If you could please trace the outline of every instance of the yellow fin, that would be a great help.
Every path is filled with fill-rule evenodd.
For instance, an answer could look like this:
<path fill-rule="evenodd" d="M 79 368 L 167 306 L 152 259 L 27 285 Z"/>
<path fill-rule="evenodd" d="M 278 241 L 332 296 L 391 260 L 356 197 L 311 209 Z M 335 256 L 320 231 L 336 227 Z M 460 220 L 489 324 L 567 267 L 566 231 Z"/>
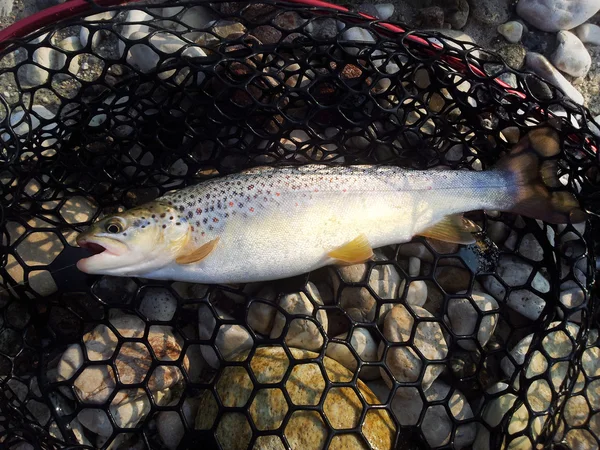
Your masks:
<path fill-rule="evenodd" d="M 465 218 L 461 214 L 445 216 L 440 222 L 418 234 L 427 237 L 447 242 L 461 244 L 471 244 L 477 242 L 471 233 L 481 231 L 480 227 L 473 222 Z"/>
<path fill-rule="evenodd" d="M 328 256 L 335 259 L 340 263 L 349 264 L 356 264 L 364 262 L 371 258 L 373 255 L 373 251 L 365 235 L 361 234 L 355 239 L 328 253 Z"/>
<path fill-rule="evenodd" d="M 190 253 L 184 254 L 176 258 L 176 263 L 181 265 L 194 263 L 200 261 L 204 259 L 213 251 L 217 244 L 220 238 L 216 238 L 204 244 Z"/>

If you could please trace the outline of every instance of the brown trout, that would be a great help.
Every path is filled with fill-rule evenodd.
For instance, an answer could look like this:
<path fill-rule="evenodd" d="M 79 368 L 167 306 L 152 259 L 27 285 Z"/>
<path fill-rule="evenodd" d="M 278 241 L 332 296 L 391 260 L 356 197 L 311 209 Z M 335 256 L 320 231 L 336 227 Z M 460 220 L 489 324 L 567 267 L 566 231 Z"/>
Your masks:
<path fill-rule="evenodd" d="M 97 253 L 78 262 L 78 268 L 87 273 L 140 277 L 201 283 L 238 283 L 280 279 L 305 273 L 330 264 L 352 264 L 367 261 L 373 254 L 373 248 L 406 242 L 419 235 L 462 244 L 474 243 L 473 233 L 479 227 L 462 217 L 463 212 L 483 209 L 513 212 L 553 223 L 580 222 L 586 218 L 573 194 L 558 189 L 556 158 L 561 149 L 557 134 L 551 128 L 538 128 L 527 135 L 491 171 L 441 170 L 418 171 L 386 166 L 360 166 L 338 167 L 311 165 L 296 167 L 258 168 L 212 180 L 168 194 L 151 202 L 124 212 L 101 219 L 78 237 L 78 245 Z"/>

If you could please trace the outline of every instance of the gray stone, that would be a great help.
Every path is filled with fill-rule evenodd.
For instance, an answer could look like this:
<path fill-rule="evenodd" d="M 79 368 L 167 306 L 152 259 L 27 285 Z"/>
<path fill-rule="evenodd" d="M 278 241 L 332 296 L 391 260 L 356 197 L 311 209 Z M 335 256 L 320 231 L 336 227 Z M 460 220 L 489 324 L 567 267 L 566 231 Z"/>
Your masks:
<path fill-rule="evenodd" d="M 326 355 L 331 358 L 337 361 L 345 367 L 354 372 L 357 370 L 358 364 L 355 356 L 350 350 L 348 345 L 351 345 L 356 352 L 361 361 L 366 362 L 378 361 L 377 350 L 377 345 L 370 332 L 366 328 L 358 327 L 353 330 L 349 344 L 341 344 L 333 342 L 329 343 L 326 350 Z M 378 367 L 364 367 L 360 372 L 359 377 L 364 380 L 373 380 L 380 377 L 380 372 Z M 335 337 L 347 341 L 347 333 Z"/>
<path fill-rule="evenodd" d="M 417 317 L 416 320 L 406 306 L 398 304 L 385 316 L 384 329 L 384 336 L 391 345 L 387 352 L 385 361 L 395 380 L 402 382 L 415 382 L 419 376 L 425 364 L 426 365 L 421 385 L 426 391 L 443 370 L 445 365 L 428 362 L 433 360 L 444 359 L 448 353 L 448 347 L 440 326 L 436 321 L 421 321 L 417 318 L 430 318 L 434 316 L 423 308 L 416 306 L 408 306 Z M 414 331 L 414 337 L 410 346 L 394 346 L 395 343 L 407 343 Z M 382 376 L 390 387 L 393 382 L 389 378 L 386 371 L 381 370 Z M 418 349 L 429 361 L 423 361 L 413 349 Z M 379 357 L 383 357 L 384 345 L 383 341 L 379 348 Z"/>
<path fill-rule="evenodd" d="M 553 84 L 560 89 L 575 102 L 582 105 L 584 101 L 582 94 L 550 63 L 547 58 L 540 54 L 529 52 L 526 57 L 526 64 L 529 69 L 542 78 Z"/>
<path fill-rule="evenodd" d="M 498 304 L 494 298 L 484 293 L 472 292 L 472 302 L 467 298 L 451 298 L 448 302 L 448 316 L 447 321 L 451 330 L 458 335 L 470 337 L 467 339 L 462 339 L 458 340 L 458 344 L 464 349 L 473 351 L 478 348 L 476 342 L 477 340 L 481 347 L 484 347 L 493 334 L 495 330 L 498 320 Z"/>
<path fill-rule="evenodd" d="M 574 34 L 568 31 L 560 31 L 557 35 L 558 46 L 551 57 L 552 63 L 560 70 L 574 77 L 585 77 L 590 69 L 592 63 L 591 56 L 580 39 Z"/>
<path fill-rule="evenodd" d="M 555 32 L 561 30 L 569 30 L 582 24 L 595 14 L 600 8 L 600 3 L 596 0 L 519 0 L 517 7 L 517 14 L 538 29 L 549 32 Z"/>
<path fill-rule="evenodd" d="M 498 25 L 507 21 L 510 17 L 509 0 L 479 0 L 472 3 L 472 8 L 471 13 L 472 17 L 483 24 L 492 25 Z"/>
<path fill-rule="evenodd" d="M 467 23 L 469 17 L 470 9 L 469 4 L 467 0 L 459 0 L 456 2 L 450 2 L 450 6 L 446 6 L 445 14 L 445 18 L 446 22 L 450 24 L 453 29 L 462 29 Z"/>
<path fill-rule="evenodd" d="M 515 21 L 511 21 L 500 25 L 497 27 L 497 31 L 503 36 L 511 43 L 517 43 L 520 41 L 523 34 L 523 25 L 519 22 Z"/>
<path fill-rule="evenodd" d="M 591 23 L 587 23 L 578 27 L 575 31 L 580 40 L 584 43 L 595 45 L 597 46 L 600 45 L 600 26 Z"/>

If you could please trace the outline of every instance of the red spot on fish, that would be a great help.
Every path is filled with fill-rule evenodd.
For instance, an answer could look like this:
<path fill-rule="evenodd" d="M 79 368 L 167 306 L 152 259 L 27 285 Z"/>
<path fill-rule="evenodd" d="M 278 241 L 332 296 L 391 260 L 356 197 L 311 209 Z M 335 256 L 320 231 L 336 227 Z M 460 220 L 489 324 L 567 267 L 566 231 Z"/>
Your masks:
<path fill-rule="evenodd" d="M 318 192 L 318 189 L 314 189 L 314 192 Z"/>
<path fill-rule="evenodd" d="M 195 231 L 195 230 L 194 226 L 191 226 L 191 231 Z"/>
<path fill-rule="evenodd" d="M 249 209 L 250 212 L 254 212 L 254 208 L 252 207 L 250 208 Z"/>
<path fill-rule="evenodd" d="M 229 206 L 232 207 L 234 206 L 234 202 L 229 202 Z"/>
<path fill-rule="evenodd" d="M 200 214 L 202 213 L 202 209 L 201 208 L 197 208 L 196 210 L 196 214 Z"/>
<path fill-rule="evenodd" d="M 344 194 L 346 191 L 347 193 L 347 189 L 343 189 Z"/>
<path fill-rule="evenodd" d="M 432 188 L 432 186 L 428 186 L 427 189 L 427 190 L 431 190 Z"/>
<path fill-rule="evenodd" d="M 215 223 L 219 222 L 219 220 L 216 216 L 214 219 L 213 217 L 213 222 Z"/>
<path fill-rule="evenodd" d="M 276 196 L 280 196 L 280 193 L 278 192 L 277 191 Z"/>

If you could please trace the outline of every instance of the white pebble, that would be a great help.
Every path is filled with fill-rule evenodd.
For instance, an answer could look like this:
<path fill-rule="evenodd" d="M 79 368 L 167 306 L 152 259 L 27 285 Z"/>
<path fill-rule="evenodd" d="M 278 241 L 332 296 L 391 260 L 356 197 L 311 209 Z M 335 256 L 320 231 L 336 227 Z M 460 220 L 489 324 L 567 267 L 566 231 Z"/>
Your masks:
<path fill-rule="evenodd" d="M 164 288 L 148 288 L 144 293 L 140 306 L 140 312 L 149 320 L 164 321 L 168 321 L 172 319 L 177 309 L 177 300 L 170 291 Z"/>
<path fill-rule="evenodd" d="M 424 405 L 418 390 L 413 387 L 400 387 L 391 403 L 391 410 L 401 425 L 408 426 L 416 424 L 424 408 L 426 408 L 420 429 L 430 447 L 435 448 L 447 445 L 452 437 L 453 425 L 456 420 L 466 420 L 474 418 L 472 410 L 466 398 L 460 391 L 453 389 L 450 396 L 451 386 L 437 379 L 425 393 L 427 402 L 437 402 L 448 399 L 441 404 L 429 406 Z M 468 448 L 474 441 L 476 434 L 476 424 L 472 422 L 467 424 L 457 425 L 452 449 L 459 449 Z M 449 417 L 448 412 L 444 404 L 448 406 L 453 418 Z"/>
<path fill-rule="evenodd" d="M 265 335 L 269 335 L 273 326 L 276 310 L 276 308 L 273 303 L 277 297 L 277 293 L 274 288 L 270 286 L 266 286 L 253 297 L 253 301 L 249 308 L 248 313 L 247 322 L 250 328 L 256 332 Z"/>
<path fill-rule="evenodd" d="M 519 0 L 516 11 L 519 16 L 540 30 L 550 32 L 555 32 L 561 30 L 568 30 L 574 28 L 583 23 L 593 16 L 600 8 L 600 3 L 596 0 Z"/>
<path fill-rule="evenodd" d="M 427 299 L 427 286 L 424 280 L 415 280 L 410 282 L 406 298 L 406 303 L 410 305 L 418 306 L 422 306 L 426 303 Z"/>
<path fill-rule="evenodd" d="M 302 349 L 316 351 L 320 350 L 324 342 L 324 338 L 316 324 L 312 320 L 301 318 L 290 318 L 291 322 L 287 331 L 285 338 L 285 342 L 290 346 Z M 318 295 L 311 295 L 312 301 L 302 292 L 288 294 L 281 298 L 279 302 L 279 306 L 290 315 L 313 315 L 315 308 L 313 301 L 318 305 L 323 304 L 317 289 L 312 283 L 308 283 L 312 286 L 310 291 Z M 286 324 L 286 316 L 279 312 L 277 312 L 270 335 L 273 340 L 280 337 Z M 316 314 L 316 318 L 321 324 L 326 334 L 328 327 L 328 319 L 325 310 L 321 309 Z"/>
<path fill-rule="evenodd" d="M 477 349 L 476 340 L 478 341 L 481 347 L 485 346 L 495 330 L 498 320 L 498 304 L 494 298 L 484 293 L 473 292 L 472 297 L 473 303 L 467 298 L 453 298 L 448 301 L 448 322 L 451 329 L 455 334 L 470 337 L 467 339 L 459 339 L 458 343 L 463 349 L 473 351 Z M 497 312 L 490 314 L 491 310 Z M 481 322 L 477 321 L 481 316 Z"/>
<path fill-rule="evenodd" d="M 355 350 L 362 362 L 372 362 L 378 360 L 377 349 L 377 345 L 370 332 L 366 328 L 358 327 L 353 330 L 350 344 Z M 326 355 L 337 361 L 350 370 L 356 371 L 358 364 L 356 358 L 350 350 L 347 343 L 346 345 L 333 342 L 329 342 L 326 351 Z M 378 367 L 363 367 L 358 377 L 364 380 L 373 380 L 380 377 L 380 372 Z M 338 339 L 347 340 L 347 332 L 335 337 Z"/>
<path fill-rule="evenodd" d="M 378 17 L 383 20 L 387 20 L 388 19 L 393 15 L 394 11 L 394 5 L 391 3 L 379 3 L 381 4 L 376 4 L 374 5 L 378 13 Z"/>
<path fill-rule="evenodd" d="M 222 358 L 227 361 L 233 360 L 235 356 L 250 349 L 254 342 L 251 335 L 243 326 L 236 324 L 222 324 L 219 328 L 213 345 L 201 345 L 202 356 L 211 367 L 216 368 L 220 367 L 220 361 L 219 357 L 213 348 L 213 346 L 217 348 Z M 210 308 L 207 304 L 201 304 L 198 310 L 199 324 L 199 338 L 203 340 L 211 339 L 216 325 L 216 320 L 214 315 Z M 231 319 L 231 317 L 216 311 L 221 319 Z"/>
<path fill-rule="evenodd" d="M 523 25 L 519 22 L 515 21 L 511 21 L 504 24 L 499 25 L 497 28 L 498 33 L 499 33 L 506 38 L 506 40 L 512 43 L 518 43 L 521 39 L 524 30 Z"/>
<path fill-rule="evenodd" d="M 593 24 L 587 23 L 578 27 L 575 32 L 579 38 L 583 43 L 595 45 L 600 45 L 600 26 Z"/>
<path fill-rule="evenodd" d="M 568 31 L 560 31 L 557 35 L 557 39 L 558 45 L 555 51 L 551 57 L 552 63 L 560 70 L 574 77 L 585 77 L 590 69 L 592 61 L 589 53 L 580 39 L 574 34 Z"/>
<path fill-rule="evenodd" d="M 582 105 L 584 101 L 582 94 L 551 64 L 546 57 L 538 53 L 532 52 L 528 52 L 526 56 L 526 66 L 539 76 L 559 88 L 563 90 L 565 94 L 578 104 Z"/>
<path fill-rule="evenodd" d="M 420 259 L 415 257 L 409 257 L 408 262 L 408 272 L 411 277 L 415 277 L 419 276 L 420 271 L 421 263 Z"/>
<path fill-rule="evenodd" d="M 427 390 L 444 369 L 444 365 L 433 363 L 429 361 L 443 359 L 447 356 L 448 348 L 440 326 L 436 321 L 420 321 L 418 318 L 430 318 L 434 316 L 423 308 L 416 306 L 408 306 L 417 317 L 416 321 L 405 305 L 398 304 L 386 315 L 384 323 L 384 336 L 391 345 L 387 352 L 385 360 L 387 366 L 396 380 L 402 382 L 413 382 L 417 380 L 424 364 L 427 366 L 421 383 L 422 389 Z M 411 346 L 394 346 L 394 343 L 407 343 L 416 328 Z M 385 370 L 381 370 L 382 376 L 391 387 L 392 383 Z M 411 347 L 418 349 L 428 361 L 423 361 Z M 379 348 L 379 357 L 383 357 L 384 347 L 383 341 Z"/>
<path fill-rule="evenodd" d="M 531 290 L 525 288 L 513 290 L 506 300 L 506 290 L 503 285 L 496 280 L 494 276 L 483 277 L 483 286 L 497 301 L 502 302 L 506 301 L 508 306 L 531 320 L 536 320 L 542 312 L 546 304 L 544 300 Z M 498 277 L 504 281 L 508 286 L 517 288 L 527 285 L 527 281 L 533 269 L 531 265 L 515 255 L 503 255 L 498 264 L 496 272 Z M 542 274 L 537 272 L 533 278 L 531 285 L 533 289 L 543 293 L 549 292 L 550 288 L 550 284 Z"/>

